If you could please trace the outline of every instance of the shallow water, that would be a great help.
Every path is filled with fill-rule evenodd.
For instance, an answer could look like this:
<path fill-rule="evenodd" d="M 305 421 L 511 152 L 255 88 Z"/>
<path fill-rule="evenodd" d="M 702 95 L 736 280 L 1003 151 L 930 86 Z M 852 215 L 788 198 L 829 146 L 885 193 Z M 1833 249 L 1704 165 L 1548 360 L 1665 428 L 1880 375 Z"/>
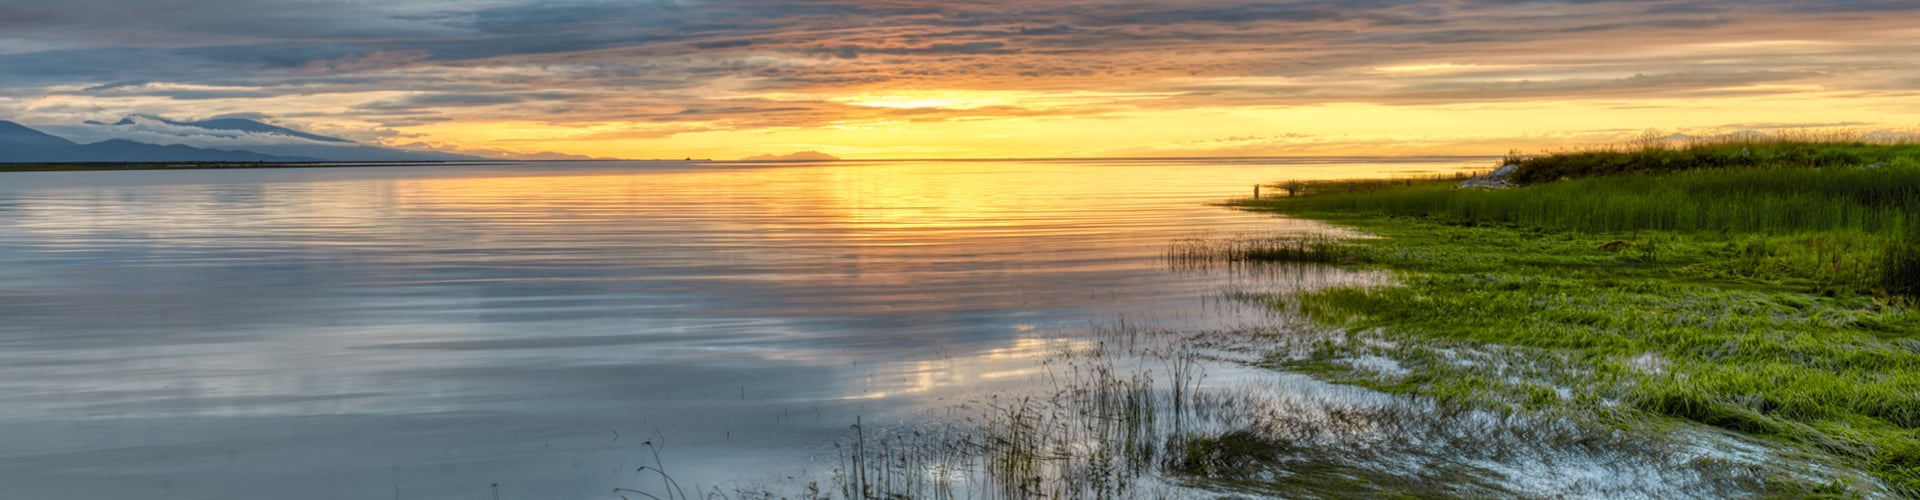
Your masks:
<path fill-rule="evenodd" d="M 610 489 L 658 480 L 633 473 L 658 459 L 687 489 L 724 482 L 780 484 L 808 469 L 853 422 L 909 422 L 953 400 L 1022 390 L 1040 357 L 1077 332 L 1120 323 L 1183 330 L 1219 330 L 1263 321 L 1258 310 L 1221 306 L 1221 290 L 1288 286 L 1288 276 L 1170 270 L 1162 257 L 1173 240 L 1201 235 L 1324 231 L 1319 224 L 1233 211 L 1208 204 L 1249 194 L 1255 182 L 1418 174 L 1489 166 L 1491 159 L 1341 159 L 1252 160 L 871 162 L 800 164 L 567 163 L 487 166 L 200 171 L 21 173 L 0 175 L 0 443 L 0 498 L 491 498 L 496 483 L 500 498 L 609 498 Z"/>

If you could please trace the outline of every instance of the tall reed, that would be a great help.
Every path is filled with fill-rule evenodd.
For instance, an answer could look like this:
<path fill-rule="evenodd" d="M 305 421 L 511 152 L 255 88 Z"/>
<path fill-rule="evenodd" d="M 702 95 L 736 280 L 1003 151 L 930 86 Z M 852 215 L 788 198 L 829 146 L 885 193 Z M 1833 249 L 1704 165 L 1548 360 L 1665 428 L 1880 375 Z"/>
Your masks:
<path fill-rule="evenodd" d="M 1391 190 L 1353 194 L 1329 193 L 1286 200 L 1290 207 L 1425 218 L 1475 225 L 1517 225 L 1550 229 L 1602 232 L 1646 230 L 1775 233 L 1844 230 L 1886 235 L 1900 235 L 1920 213 L 1920 166 L 1813 170 L 1784 168 L 1694 170 L 1654 175 L 1588 177 L 1505 190 L 1455 189 L 1451 183 L 1428 183 Z"/>
<path fill-rule="evenodd" d="M 1507 161 L 1520 167 L 1511 180 L 1521 184 L 1533 184 L 1571 178 L 1628 173 L 1662 173 L 1696 169 L 1756 168 L 1763 167 L 1824 168 L 1851 167 L 1901 163 L 1911 165 L 1914 158 L 1920 155 L 1920 144 L 1911 133 L 1862 133 L 1846 130 L 1817 130 L 1813 131 L 1785 131 L 1772 134 L 1742 133 L 1700 137 L 1672 136 L 1652 132 L 1631 143 L 1536 155 L 1510 154 Z"/>

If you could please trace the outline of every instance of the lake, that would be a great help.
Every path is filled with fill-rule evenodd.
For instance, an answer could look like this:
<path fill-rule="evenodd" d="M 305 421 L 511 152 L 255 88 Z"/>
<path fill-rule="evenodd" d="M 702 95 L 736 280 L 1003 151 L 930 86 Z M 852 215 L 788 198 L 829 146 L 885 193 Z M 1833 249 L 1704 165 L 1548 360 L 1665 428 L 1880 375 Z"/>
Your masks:
<path fill-rule="evenodd" d="M 1290 158 L 1199 160 L 915 161 L 804 163 L 597 162 L 362 168 L 28 173 L 0 174 L 0 443 L 0 498 L 328 499 L 353 498 L 609 498 L 613 487 L 659 486 L 639 465 L 661 466 L 690 491 L 724 484 L 791 489 L 831 467 L 832 445 L 858 421 L 869 427 L 937 419 L 956 401 L 1021 391 L 1034 382 L 1037 361 L 1061 344 L 1117 323 L 1185 331 L 1232 329 L 1267 321 L 1259 308 L 1222 306 L 1222 290 L 1296 286 L 1285 277 L 1175 270 L 1164 259 L 1171 243 L 1184 238 L 1327 231 L 1321 224 L 1222 208 L 1215 203 L 1251 194 L 1253 184 L 1283 180 L 1425 175 L 1494 165 L 1482 158 Z"/>

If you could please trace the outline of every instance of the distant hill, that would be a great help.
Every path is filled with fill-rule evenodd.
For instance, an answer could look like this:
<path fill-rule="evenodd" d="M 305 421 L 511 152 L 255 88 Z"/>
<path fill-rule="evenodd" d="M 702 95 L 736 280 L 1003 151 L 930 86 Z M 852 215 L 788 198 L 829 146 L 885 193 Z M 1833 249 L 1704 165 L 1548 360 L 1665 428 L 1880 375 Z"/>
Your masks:
<path fill-rule="evenodd" d="M 766 154 L 747 157 L 742 159 L 742 161 L 826 161 L 839 160 L 841 159 L 833 155 L 816 151 L 804 151 L 781 155 Z"/>
<path fill-rule="evenodd" d="M 441 152 L 405 150 L 360 144 L 347 139 L 314 134 L 244 118 L 221 118 L 198 121 L 180 121 L 152 115 L 129 115 L 114 123 L 87 121 L 84 127 L 55 127 L 78 137 L 91 137 L 100 142 L 81 144 L 8 121 L 0 121 L 0 163 L 41 162 L 165 162 L 188 161 L 252 162 L 417 162 L 484 161 L 490 158 Z"/>
<path fill-rule="evenodd" d="M 365 145 L 345 139 L 314 134 L 268 124 L 246 118 L 224 118 L 199 121 L 179 121 L 153 115 L 131 115 L 109 126 L 120 128 L 140 128 L 145 132 L 175 135 L 187 140 L 214 137 L 240 137 L 250 140 L 243 148 L 247 151 L 271 155 L 314 158 L 326 161 L 350 162 L 473 161 L 488 160 L 482 157 L 437 152 L 404 150 Z M 142 127 L 142 121 L 163 125 L 159 127 Z"/>
<path fill-rule="evenodd" d="M 62 161 L 107 162 L 169 162 L 192 161 L 248 162 L 302 162 L 321 161 L 315 158 L 268 155 L 249 151 L 206 149 L 182 145 L 157 145 L 117 139 L 76 146 L 81 153 L 81 159 Z"/>
<path fill-rule="evenodd" d="M 117 139 L 87 144 L 79 144 L 8 121 L 0 121 L 0 163 L 59 162 L 91 163 L 96 162 L 175 162 L 196 161 L 219 162 L 289 162 L 318 161 L 314 158 L 269 155 L 255 152 L 197 148 L 183 145 L 157 145 Z"/>
<path fill-rule="evenodd" d="M 0 121 L 0 152 L 17 148 L 48 148 L 69 147 L 77 145 L 71 141 L 57 137 L 8 121 Z"/>
<path fill-rule="evenodd" d="M 245 150 L 276 155 L 309 157 L 338 162 L 401 162 L 486 161 L 492 159 L 474 156 L 422 151 L 410 151 L 362 145 L 355 143 L 347 143 L 339 146 L 315 145 L 298 145 L 294 144 L 247 146 Z"/>

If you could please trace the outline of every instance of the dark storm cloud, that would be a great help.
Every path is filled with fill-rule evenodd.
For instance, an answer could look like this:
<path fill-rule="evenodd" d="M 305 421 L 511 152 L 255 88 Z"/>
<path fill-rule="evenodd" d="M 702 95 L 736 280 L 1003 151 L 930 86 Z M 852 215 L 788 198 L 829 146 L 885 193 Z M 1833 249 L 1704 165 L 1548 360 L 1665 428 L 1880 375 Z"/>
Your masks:
<path fill-rule="evenodd" d="M 0 87 L 35 87 L 65 84 L 85 84 L 91 87 L 110 86 L 115 82 L 132 80 L 141 82 L 197 80 L 206 76 L 208 62 L 175 55 L 168 50 L 121 47 L 104 47 L 88 49 L 69 49 L 10 54 L 0 54 L 0 68 L 7 68 L 0 75 Z"/>

